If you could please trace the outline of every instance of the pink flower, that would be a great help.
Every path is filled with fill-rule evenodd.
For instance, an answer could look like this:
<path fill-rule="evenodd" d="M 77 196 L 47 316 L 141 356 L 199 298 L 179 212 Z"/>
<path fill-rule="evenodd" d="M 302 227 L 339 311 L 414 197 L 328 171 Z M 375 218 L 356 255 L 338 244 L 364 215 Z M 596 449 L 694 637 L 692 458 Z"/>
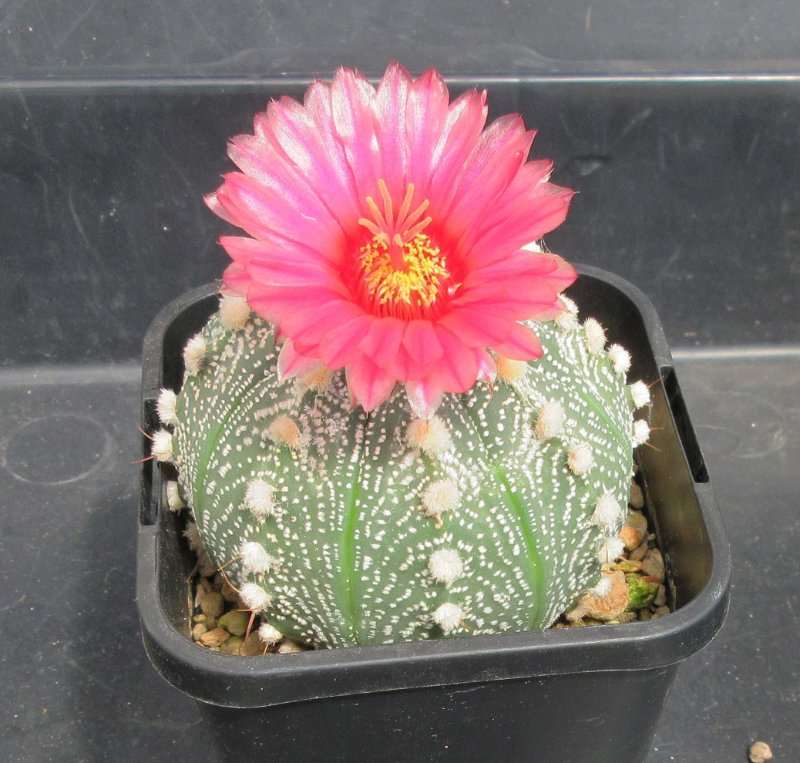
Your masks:
<path fill-rule="evenodd" d="M 331 82 L 314 81 L 301 104 L 285 96 L 254 118 L 254 135 L 237 136 L 229 144 L 229 155 L 242 172 L 231 172 L 206 202 L 219 216 L 245 230 L 249 237 L 224 236 L 219 240 L 233 260 L 224 274 L 226 291 L 243 295 L 256 312 L 276 325 L 286 341 L 279 356 L 279 372 L 283 377 L 308 373 L 321 365 L 333 370 L 344 368 L 353 401 L 368 411 L 378 407 L 401 382 L 417 415 L 431 416 L 445 392 L 464 393 L 478 381 L 494 378 L 494 354 L 521 360 L 537 359 L 543 351 L 533 331 L 520 321 L 550 318 L 562 311 L 557 295 L 577 277 L 574 269 L 559 257 L 524 248 L 563 222 L 573 192 L 547 182 L 553 164 L 547 160 L 525 162 L 535 133 L 526 130 L 519 114 L 501 117 L 484 130 L 487 114 L 485 93 L 470 89 L 452 102 L 442 77 L 431 69 L 415 80 L 398 63 L 392 63 L 376 89 L 358 72 L 341 68 Z"/>

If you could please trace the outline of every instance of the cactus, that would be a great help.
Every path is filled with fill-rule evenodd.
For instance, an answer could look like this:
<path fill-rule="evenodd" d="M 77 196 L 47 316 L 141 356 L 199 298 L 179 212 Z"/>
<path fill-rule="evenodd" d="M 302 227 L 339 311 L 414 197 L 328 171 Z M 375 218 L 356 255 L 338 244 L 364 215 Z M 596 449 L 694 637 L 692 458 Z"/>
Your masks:
<path fill-rule="evenodd" d="M 153 457 L 175 463 L 180 478 L 164 490 L 169 508 L 191 507 L 195 519 L 186 534 L 203 576 L 224 569 L 245 608 L 261 616 L 260 637 L 266 645 L 284 636 L 309 646 L 342 646 L 544 628 L 588 591 L 600 601 L 612 594 L 600 567 L 624 551 L 619 537 L 632 467 L 632 448 L 648 439 L 648 423 L 631 415 L 650 400 L 645 384 L 625 385 L 631 358 L 620 345 L 607 345 L 604 328 L 592 317 L 579 324 L 576 307 L 561 294 L 578 276 L 573 266 L 536 243 L 564 220 L 573 191 L 551 183 L 549 160 L 526 161 L 533 137 L 519 115 L 506 115 L 487 127 L 486 94 L 470 89 L 451 102 L 443 78 L 432 69 L 415 79 L 394 61 L 376 88 L 356 70 L 339 69 L 331 82 L 312 82 L 301 105 L 284 97 L 255 117 L 253 134 L 232 138 L 228 153 L 238 167 L 206 201 L 212 211 L 247 234 L 219 239 L 230 257 L 219 311 L 184 347 L 185 378 L 179 394 L 165 389 L 157 403 L 164 429 L 153 435 Z"/>
<path fill-rule="evenodd" d="M 446 394 L 433 418 L 417 419 L 400 389 L 370 414 L 352 405 L 344 372 L 321 371 L 281 382 L 278 373 L 279 343 L 272 325 L 248 311 L 242 299 L 224 297 L 220 310 L 186 346 L 186 374 L 179 395 L 164 390 L 157 406 L 165 427 L 157 436 L 160 459 L 174 462 L 180 478 L 168 486 L 170 506 L 190 506 L 213 566 L 223 567 L 246 606 L 261 614 L 262 621 L 295 641 L 320 648 L 545 628 L 590 588 L 602 595 L 601 562 L 611 561 L 623 551 L 617 534 L 623 522 L 632 469 L 632 450 L 646 435 L 646 422 L 634 422 L 633 411 L 647 400 L 641 384 L 626 386 L 629 357 L 617 344 L 605 349 L 605 333 L 597 321 L 578 322 L 574 305 L 562 296 L 565 311 L 555 320 L 534 324 L 545 354 L 532 364 L 496 356 L 497 382 L 477 384 L 466 394 Z"/>

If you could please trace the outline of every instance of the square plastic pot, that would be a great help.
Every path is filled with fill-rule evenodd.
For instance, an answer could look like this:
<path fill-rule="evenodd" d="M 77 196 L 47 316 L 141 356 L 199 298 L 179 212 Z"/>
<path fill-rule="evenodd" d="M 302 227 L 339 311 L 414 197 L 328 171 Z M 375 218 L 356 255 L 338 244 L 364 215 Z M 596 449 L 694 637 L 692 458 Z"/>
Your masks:
<path fill-rule="evenodd" d="M 649 622 L 336 649 L 260 657 L 234 657 L 201 649 L 189 639 L 191 593 L 186 581 L 194 563 L 181 534 L 183 519 L 166 509 L 161 469 L 150 462 L 143 465 L 138 545 L 137 600 L 146 650 L 156 670 L 174 687 L 199 701 L 219 740 L 219 755 L 231 759 L 260 754 L 272 761 L 425 761 L 429 760 L 578 761 L 638 761 L 646 756 L 669 688 L 681 662 L 708 643 L 721 626 L 727 606 L 731 566 L 730 551 L 712 495 L 708 475 L 687 414 L 658 317 L 645 295 L 625 281 L 588 266 L 570 291 L 585 316 L 594 315 L 606 326 L 609 340 L 623 344 L 635 358 L 630 378 L 653 382 L 651 419 L 653 448 L 639 448 L 638 458 L 649 510 L 667 565 L 674 613 Z M 160 387 L 178 388 L 182 377 L 182 347 L 217 307 L 214 283 L 173 301 L 155 318 L 145 338 L 143 366 L 143 430 L 157 429 L 155 403 Z"/>

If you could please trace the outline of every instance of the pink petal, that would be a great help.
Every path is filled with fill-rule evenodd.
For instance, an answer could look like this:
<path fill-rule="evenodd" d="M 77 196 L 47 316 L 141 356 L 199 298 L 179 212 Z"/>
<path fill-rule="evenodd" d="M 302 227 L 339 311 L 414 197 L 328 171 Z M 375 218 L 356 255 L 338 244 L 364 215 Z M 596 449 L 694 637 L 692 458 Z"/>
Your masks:
<path fill-rule="evenodd" d="M 413 361 L 424 367 L 438 360 L 443 355 L 443 350 L 436 333 L 431 322 L 426 320 L 411 320 L 406 326 L 403 338 L 403 344 Z"/>
<path fill-rule="evenodd" d="M 424 379 L 419 381 L 410 381 L 405 383 L 405 390 L 413 415 L 419 418 L 428 419 L 433 416 L 441 403 L 443 395 L 443 391 L 439 388 L 429 379 Z"/>
<path fill-rule="evenodd" d="M 296 202 L 272 188 L 268 188 L 249 176 L 238 173 L 228 173 L 223 185 L 217 192 L 217 198 L 225 211 L 235 223 L 256 238 L 281 238 L 318 251 L 333 260 L 341 250 L 341 230 L 330 217 L 325 220 L 305 216 L 297 210 Z"/>
<path fill-rule="evenodd" d="M 290 338 L 282 346 L 277 359 L 277 367 L 278 379 L 282 381 L 287 378 L 298 375 L 303 376 L 316 370 L 322 366 L 319 360 L 301 355 L 294 349 L 294 344 Z"/>
<path fill-rule="evenodd" d="M 405 118 L 405 128 L 408 144 L 409 179 L 415 183 L 418 191 L 423 198 L 427 194 L 434 151 L 444 128 L 448 113 L 449 93 L 443 78 L 434 69 L 429 69 L 412 83 L 408 94 Z"/>
<path fill-rule="evenodd" d="M 382 171 L 381 176 L 385 181 L 393 198 L 401 200 L 406 189 L 409 159 L 409 147 L 405 132 L 407 101 L 411 84 L 410 74 L 395 60 L 387 68 L 378 86 L 374 105 L 375 121 L 375 128 Z"/>
<path fill-rule="evenodd" d="M 211 211 L 222 219 L 231 224 L 238 225 L 234 218 L 230 216 L 221 203 L 216 192 L 205 195 L 204 201 Z"/>
<path fill-rule="evenodd" d="M 471 266 L 480 261 L 482 266 L 500 260 L 510 252 L 515 251 L 532 241 L 536 241 L 559 225 L 564 221 L 574 192 L 548 183 L 541 183 L 525 197 L 521 196 L 508 202 L 498 203 L 497 209 L 485 222 L 483 230 L 471 247 L 468 262 Z"/>
<path fill-rule="evenodd" d="M 380 369 L 377 365 L 362 357 L 360 361 L 346 367 L 346 375 L 348 387 L 354 403 L 359 404 L 368 412 L 376 408 L 390 397 L 394 388 L 396 380 Z"/>
<path fill-rule="evenodd" d="M 245 174 L 252 177 L 265 187 L 271 188 L 284 196 L 295 207 L 296 213 L 310 219 L 315 218 L 324 222 L 335 230 L 338 225 L 337 217 L 331 210 L 324 195 L 319 194 L 319 190 L 310 185 L 306 177 L 286 158 L 284 153 L 267 140 L 251 135 L 239 135 L 230 140 L 227 154 Z"/>
<path fill-rule="evenodd" d="M 245 269 L 254 282 L 267 286 L 302 286 L 315 289 L 319 288 L 335 292 L 348 299 L 351 297 L 350 289 L 343 284 L 339 273 L 329 268 L 325 261 L 320 262 L 321 257 L 314 258 L 305 254 L 294 253 L 289 250 L 284 250 L 282 258 L 277 260 L 274 256 L 257 256 L 250 258 Z"/>
<path fill-rule="evenodd" d="M 366 335 L 375 319 L 374 317 L 362 314 L 332 328 L 319 345 L 319 356 L 326 367 L 333 369 L 338 369 L 352 362 L 363 354 L 359 347 L 360 342 Z"/>
<path fill-rule="evenodd" d="M 450 202 L 456 190 L 466 162 L 484 126 L 488 112 L 485 93 L 479 93 L 474 90 L 468 90 L 460 96 L 450 105 L 443 130 L 435 148 L 431 162 L 432 172 L 428 192 L 432 210 L 449 208 Z"/>
<path fill-rule="evenodd" d="M 478 371 L 478 362 L 475 353 L 444 327 L 436 325 L 437 336 L 443 348 L 443 356 L 431 368 L 430 377 L 435 384 L 448 392 L 465 392 L 472 387 L 476 380 Z"/>
<path fill-rule="evenodd" d="M 304 107 L 288 97 L 269 104 L 266 113 L 257 116 L 255 122 L 256 135 L 270 143 L 307 181 L 310 187 L 317 189 L 340 223 L 357 220 L 360 213 L 360 204 L 343 148 L 335 138 L 330 123 L 330 87 L 324 83 L 313 83 L 309 89 Z M 322 105 L 326 100 L 327 106 Z"/>
<path fill-rule="evenodd" d="M 399 381 L 407 381 L 421 378 L 425 374 L 426 369 L 418 363 L 413 360 L 404 346 L 400 346 L 397 352 L 385 369 L 387 372 Z"/>
<path fill-rule="evenodd" d="M 360 343 L 359 347 L 372 361 L 382 369 L 386 369 L 391 365 L 401 346 L 406 322 L 396 318 L 379 318 L 373 321 L 368 333 Z"/>
<path fill-rule="evenodd" d="M 231 263 L 225 270 L 223 274 L 223 281 L 225 293 L 237 295 L 245 297 L 247 296 L 248 287 L 250 283 L 250 279 L 245 270 L 235 263 Z"/>
<path fill-rule="evenodd" d="M 451 332 L 464 344 L 471 347 L 482 347 L 491 346 L 495 343 L 505 341 L 511 330 L 511 321 L 506 317 L 493 314 L 489 311 L 479 311 L 469 305 L 465 307 L 455 306 L 445 315 L 438 320 L 438 324 L 443 326 Z"/>
<path fill-rule="evenodd" d="M 292 337 L 298 351 L 319 358 L 319 344 L 332 333 L 338 332 L 340 326 L 355 318 L 363 316 L 361 308 L 347 301 L 334 300 L 307 311 L 297 311 L 284 314 L 281 319 L 280 325 L 287 335 Z"/>
<path fill-rule="evenodd" d="M 374 189 L 377 178 L 378 156 L 373 107 L 375 91 L 367 79 L 359 73 L 350 69 L 343 68 L 338 70 L 330 86 L 329 112 L 321 107 L 317 114 L 317 119 L 324 118 L 326 127 L 333 127 L 334 133 L 343 147 L 348 164 L 352 172 L 359 199 L 363 201 Z"/>
<path fill-rule="evenodd" d="M 540 342 L 533 331 L 529 328 L 520 324 L 513 324 L 514 327 L 508 339 L 503 344 L 495 345 L 491 348 L 501 355 L 516 360 L 534 360 L 540 358 L 543 352 Z"/>
<path fill-rule="evenodd" d="M 478 366 L 478 380 L 490 384 L 494 382 L 497 374 L 496 364 L 493 358 L 484 350 L 477 350 Z"/>

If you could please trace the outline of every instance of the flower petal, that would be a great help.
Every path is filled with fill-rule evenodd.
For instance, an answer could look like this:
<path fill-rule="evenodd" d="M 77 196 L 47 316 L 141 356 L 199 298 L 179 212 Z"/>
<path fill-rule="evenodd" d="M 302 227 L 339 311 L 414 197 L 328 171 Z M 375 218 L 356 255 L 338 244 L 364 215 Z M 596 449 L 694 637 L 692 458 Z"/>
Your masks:
<path fill-rule="evenodd" d="M 394 60 L 388 67 L 378 86 L 375 102 L 375 128 L 382 170 L 381 175 L 393 197 L 402 199 L 406 189 L 409 161 L 409 147 L 405 129 L 406 123 L 407 101 L 411 84 L 411 78 L 407 70 Z"/>
<path fill-rule="evenodd" d="M 474 352 L 449 331 L 443 327 L 436 325 L 437 336 L 443 349 L 443 357 L 433 364 L 429 375 L 433 383 L 448 392 L 463 393 L 472 387 L 476 381 L 478 370 L 478 361 Z"/>
<path fill-rule="evenodd" d="M 406 326 L 403 338 L 403 344 L 413 361 L 422 366 L 427 366 L 440 358 L 443 354 L 443 350 L 431 322 L 426 320 L 412 320 Z"/>
<path fill-rule="evenodd" d="M 289 339 L 282 346 L 277 359 L 277 367 L 278 379 L 281 381 L 292 376 L 303 375 L 310 373 L 318 369 L 321 365 L 319 360 L 302 355 L 295 350 L 293 341 Z"/>
<path fill-rule="evenodd" d="M 534 332 L 529 328 L 520 324 L 513 324 L 513 329 L 507 340 L 501 344 L 492 347 L 497 353 L 511 359 L 518 360 L 534 360 L 540 358 L 543 353 L 542 347 Z"/>
<path fill-rule="evenodd" d="M 376 364 L 384 370 L 392 364 L 392 360 L 399 350 L 403 339 L 405 324 L 402 320 L 395 318 L 380 318 L 373 321 L 369 331 L 359 345 L 360 349 Z"/>
<path fill-rule="evenodd" d="M 429 379 L 422 379 L 424 380 L 406 382 L 405 389 L 408 401 L 412 411 L 413 415 L 419 418 L 428 419 L 433 416 L 441 403 L 443 395 L 442 389 L 438 387 Z"/>
<path fill-rule="evenodd" d="M 407 105 L 405 117 L 405 128 L 408 144 L 408 172 L 410 181 L 414 183 L 423 198 L 427 195 L 434 152 L 447 120 L 449 101 L 449 93 L 443 78 L 434 69 L 429 69 L 411 83 L 407 99 Z"/>
<path fill-rule="evenodd" d="M 336 326 L 335 330 L 331 330 L 320 342 L 318 350 L 320 358 L 326 367 L 333 369 L 338 369 L 352 362 L 363 354 L 359 347 L 360 343 L 369 331 L 371 325 L 376 320 L 374 317 L 362 314 Z"/>
<path fill-rule="evenodd" d="M 354 403 L 359 404 L 368 412 L 376 408 L 390 397 L 394 388 L 396 380 L 367 359 L 362 357 L 360 361 L 346 367 L 346 375 L 348 387 Z"/>

